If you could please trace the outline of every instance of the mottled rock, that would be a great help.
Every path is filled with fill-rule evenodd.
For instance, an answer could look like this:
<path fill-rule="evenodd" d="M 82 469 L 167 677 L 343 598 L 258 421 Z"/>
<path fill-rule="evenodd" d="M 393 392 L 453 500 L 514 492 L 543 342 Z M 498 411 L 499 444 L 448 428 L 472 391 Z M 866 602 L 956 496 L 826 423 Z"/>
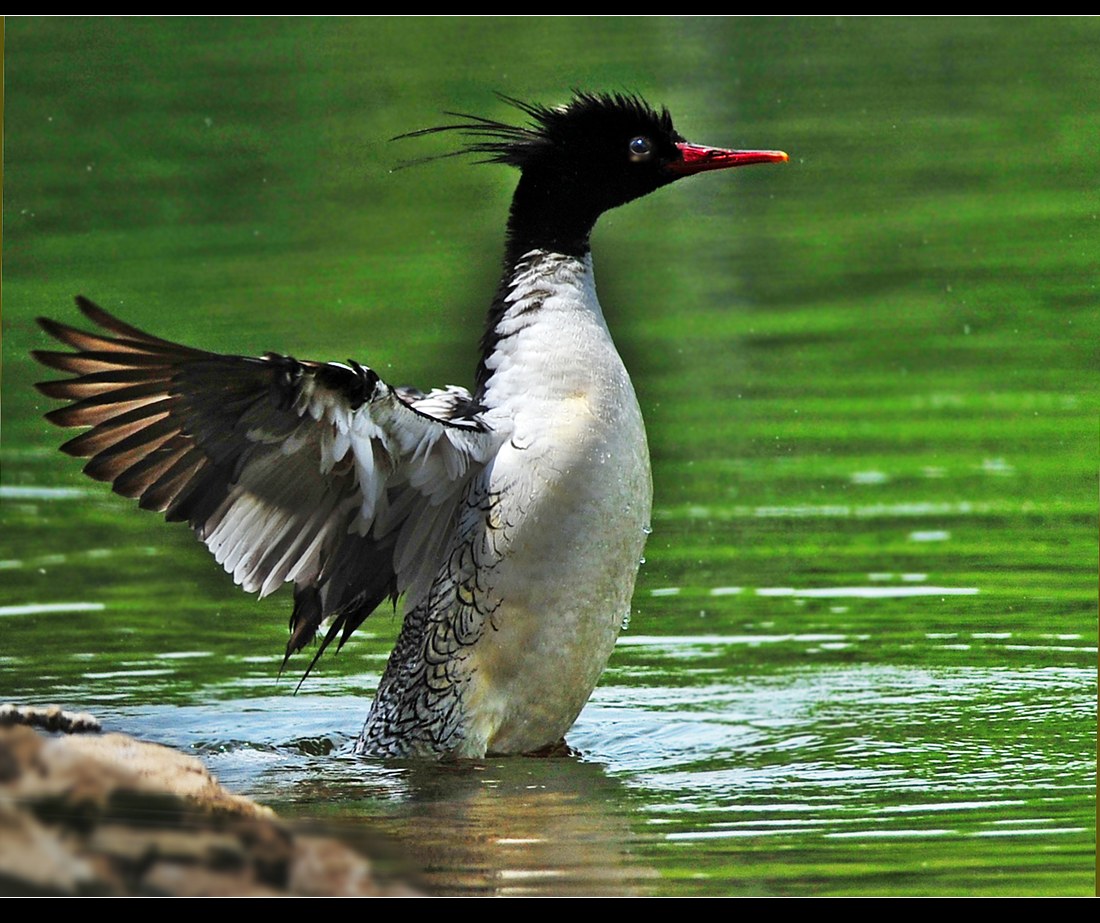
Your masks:
<path fill-rule="evenodd" d="M 369 861 L 338 841 L 294 832 L 269 809 L 225 790 L 196 758 L 119 734 L 47 737 L 28 726 L 63 725 L 60 709 L 49 719 L 46 710 L 8 709 L 3 714 L 35 712 L 34 720 L 0 720 L 0 894 L 297 895 L 363 895 L 384 893 L 375 882 Z"/>

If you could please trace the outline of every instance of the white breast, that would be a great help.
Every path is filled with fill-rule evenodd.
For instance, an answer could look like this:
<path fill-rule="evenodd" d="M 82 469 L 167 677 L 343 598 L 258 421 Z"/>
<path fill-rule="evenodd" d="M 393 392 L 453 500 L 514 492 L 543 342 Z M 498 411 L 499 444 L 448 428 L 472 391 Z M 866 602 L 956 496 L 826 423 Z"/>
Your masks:
<path fill-rule="evenodd" d="M 493 594 L 499 602 L 491 632 L 475 651 L 476 687 L 467 703 L 474 718 L 471 738 L 484 740 L 489 751 L 522 751 L 557 741 L 568 729 L 590 695 L 610 655 L 629 606 L 649 524 L 652 492 L 648 450 L 642 417 L 631 382 L 612 341 L 595 294 L 590 261 L 537 252 L 527 255 L 515 277 L 508 310 L 497 326 L 498 345 L 485 364 L 492 374 L 483 396 L 486 423 L 511 431 L 488 474 L 501 526 L 500 562 L 492 571 Z"/>

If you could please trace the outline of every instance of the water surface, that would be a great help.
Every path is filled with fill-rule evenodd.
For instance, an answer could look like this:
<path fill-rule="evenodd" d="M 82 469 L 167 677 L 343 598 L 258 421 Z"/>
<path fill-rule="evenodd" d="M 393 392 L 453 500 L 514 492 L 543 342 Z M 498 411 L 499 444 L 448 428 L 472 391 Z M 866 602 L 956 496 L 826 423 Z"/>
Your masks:
<path fill-rule="evenodd" d="M 5 41 L 3 417 L 0 488 L 0 699 L 92 710 L 112 727 L 195 751 L 226 784 L 381 855 L 383 869 L 439 893 L 843 894 L 1084 894 L 1094 890 L 1097 597 L 1097 249 L 1095 20 L 570 19 L 564 20 L 8 20 Z M 654 524 L 629 626 L 596 693 L 569 738 L 577 758 L 488 760 L 445 767 L 357 760 L 350 750 L 398 626 L 384 610 L 294 693 L 304 659 L 278 678 L 290 599 L 244 597 L 183 528 L 167 526 L 81 476 L 47 423 L 28 350 L 45 345 L 35 314 L 73 321 L 78 291 L 157 334 L 229 353 L 280 350 L 308 358 L 357 358 L 393 381 L 424 386 L 472 381 L 478 326 L 495 283 L 512 174 L 451 159 L 390 173 L 399 161 L 444 152 L 436 141 L 387 142 L 452 110 L 513 118 L 493 91 L 554 103 L 575 87 L 634 90 L 670 107 L 682 133 L 703 143 L 789 150 L 792 163 L 687 181 L 605 216 L 593 239 L 601 299 L 647 415 L 656 484 Z"/>

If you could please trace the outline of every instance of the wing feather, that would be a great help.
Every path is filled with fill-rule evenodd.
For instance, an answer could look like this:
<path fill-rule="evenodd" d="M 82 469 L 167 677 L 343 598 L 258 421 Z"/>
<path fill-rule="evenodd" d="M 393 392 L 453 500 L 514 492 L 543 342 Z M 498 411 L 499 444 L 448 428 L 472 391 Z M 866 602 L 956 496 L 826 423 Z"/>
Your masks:
<path fill-rule="evenodd" d="M 480 419 L 480 408 L 466 390 L 452 386 L 427 393 L 393 388 L 360 364 L 306 362 L 273 353 L 257 358 L 215 354 L 162 340 L 120 320 L 85 298 L 77 298 L 78 309 L 100 329 L 92 333 L 42 318 L 43 330 L 76 352 L 41 350 L 33 354 L 45 366 L 77 377 L 38 384 L 43 395 L 69 402 L 45 416 L 64 427 L 91 427 L 61 446 L 70 455 L 89 458 L 84 472 L 171 521 L 185 520 L 235 582 L 263 598 L 287 581 L 295 584 L 287 656 L 304 646 L 331 619 L 317 656 L 338 636 L 340 647 L 383 598 L 426 591 L 440 564 L 462 492 L 498 449 L 501 439 Z"/>

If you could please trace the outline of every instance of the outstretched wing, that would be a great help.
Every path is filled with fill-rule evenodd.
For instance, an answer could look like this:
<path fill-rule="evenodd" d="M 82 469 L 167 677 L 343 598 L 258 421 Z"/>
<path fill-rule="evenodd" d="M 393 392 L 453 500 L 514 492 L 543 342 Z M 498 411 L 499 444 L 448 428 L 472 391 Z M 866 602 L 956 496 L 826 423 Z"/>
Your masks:
<path fill-rule="evenodd" d="M 42 394 L 71 402 L 45 416 L 59 426 L 92 427 L 61 446 L 67 454 L 91 458 L 83 471 L 171 521 L 187 521 L 239 586 L 265 597 L 287 581 L 295 584 L 287 657 L 308 642 L 325 619 L 333 619 L 313 663 L 339 633 L 341 645 L 384 598 L 426 592 L 439 566 L 463 489 L 499 448 L 500 438 L 481 421 L 479 407 L 465 390 L 453 386 L 426 394 L 388 386 L 369 368 L 356 364 L 306 362 L 275 354 L 254 358 L 209 353 L 160 339 L 124 323 L 86 299 L 77 298 L 78 308 L 103 331 L 91 334 L 44 318 L 38 321 L 48 333 L 77 352 L 34 351 L 42 364 L 78 377 L 38 384 Z"/>

